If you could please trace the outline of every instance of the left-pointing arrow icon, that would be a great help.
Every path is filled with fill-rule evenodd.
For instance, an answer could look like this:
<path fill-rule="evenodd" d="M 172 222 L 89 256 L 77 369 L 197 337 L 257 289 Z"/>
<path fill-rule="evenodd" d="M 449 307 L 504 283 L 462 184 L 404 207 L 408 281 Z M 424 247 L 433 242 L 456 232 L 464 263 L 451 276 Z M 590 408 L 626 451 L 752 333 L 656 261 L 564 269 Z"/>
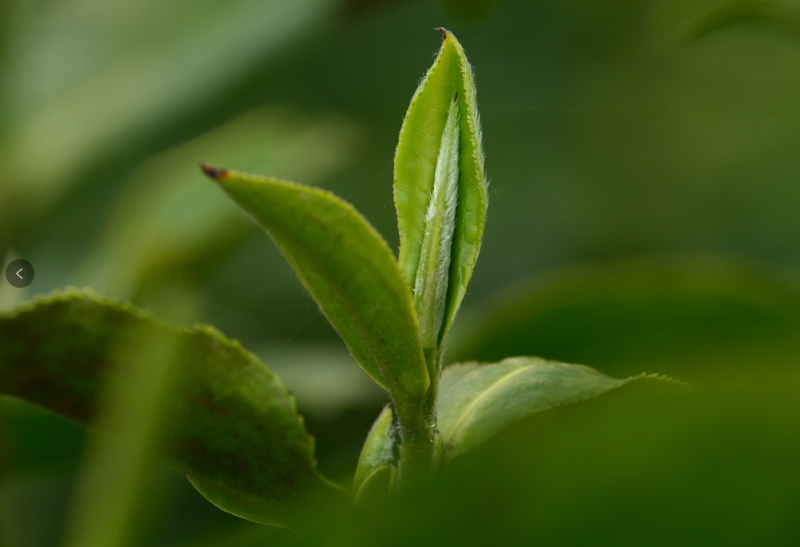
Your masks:
<path fill-rule="evenodd" d="M 35 272 L 31 263 L 23 259 L 18 259 L 10 262 L 6 268 L 6 278 L 10 285 L 17 288 L 23 288 L 28 286 L 34 281 Z"/>

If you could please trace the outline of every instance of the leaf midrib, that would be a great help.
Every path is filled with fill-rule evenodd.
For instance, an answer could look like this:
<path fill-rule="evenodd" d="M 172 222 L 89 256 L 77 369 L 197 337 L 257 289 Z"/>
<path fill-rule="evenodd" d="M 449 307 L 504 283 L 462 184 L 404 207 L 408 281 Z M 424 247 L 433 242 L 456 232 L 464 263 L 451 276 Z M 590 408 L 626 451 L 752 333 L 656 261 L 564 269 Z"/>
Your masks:
<path fill-rule="evenodd" d="M 472 414 L 477 405 L 489 395 L 489 394 L 511 378 L 520 373 L 538 365 L 525 365 L 527 366 L 522 366 L 499 379 L 492 384 L 470 403 L 462 415 L 456 423 L 451 434 L 451 439 L 455 439 L 458 432 L 463 425 L 465 420 Z"/>

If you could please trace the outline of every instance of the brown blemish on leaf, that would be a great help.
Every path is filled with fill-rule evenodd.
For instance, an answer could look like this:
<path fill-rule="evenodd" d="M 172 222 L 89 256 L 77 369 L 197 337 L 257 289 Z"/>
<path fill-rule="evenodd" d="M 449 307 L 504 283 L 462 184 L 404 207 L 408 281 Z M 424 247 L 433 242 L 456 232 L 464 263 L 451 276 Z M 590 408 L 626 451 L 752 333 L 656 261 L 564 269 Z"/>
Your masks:
<path fill-rule="evenodd" d="M 228 174 L 228 170 L 213 167 L 205 163 L 201 163 L 200 166 L 204 173 L 216 181 L 220 181 L 225 178 Z"/>

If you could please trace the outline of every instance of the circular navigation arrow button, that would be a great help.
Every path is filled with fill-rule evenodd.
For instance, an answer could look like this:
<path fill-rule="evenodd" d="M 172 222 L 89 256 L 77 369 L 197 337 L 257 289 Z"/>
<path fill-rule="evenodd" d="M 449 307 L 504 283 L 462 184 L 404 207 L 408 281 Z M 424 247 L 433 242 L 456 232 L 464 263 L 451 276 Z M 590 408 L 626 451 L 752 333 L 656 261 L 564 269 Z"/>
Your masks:
<path fill-rule="evenodd" d="M 6 270 L 6 278 L 11 285 L 18 288 L 22 288 L 26 287 L 32 283 L 35 274 L 34 269 L 30 262 L 22 259 L 18 259 L 9 263 Z"/>

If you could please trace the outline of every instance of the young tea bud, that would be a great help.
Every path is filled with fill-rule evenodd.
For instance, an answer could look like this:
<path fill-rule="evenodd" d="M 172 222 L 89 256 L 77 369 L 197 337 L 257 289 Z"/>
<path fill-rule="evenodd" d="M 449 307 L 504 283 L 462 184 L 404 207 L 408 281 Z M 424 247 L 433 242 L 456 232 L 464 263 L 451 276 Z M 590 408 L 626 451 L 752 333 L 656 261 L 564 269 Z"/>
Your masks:
<path fill-rule="evenodd" d="M 456 211 L 458 195 L 460 120 L 456 96 L 450 106 L 436 164 L 434 184 L 430 202 L 426 212 L 424 233 L 414 287 L 415 306 L 420 324 L 420 336 L 423 348 L 426 352 L 437 348 L 445 313 Z"/>
<path fill-rule="evenodd" d="M 440 29 L 444 39 L 436 59 L 417 89 L 404 119 L 395 156 L 394 195 L 400 233 L 399 266 L 413 292 L 421 342 L 432 384 L 435 390 L 444 340 L 463 299 L 479 253 L 486 215 L 487 194 L 481 133 L 472 69 L 460 44 L 449 31 Z"/>

